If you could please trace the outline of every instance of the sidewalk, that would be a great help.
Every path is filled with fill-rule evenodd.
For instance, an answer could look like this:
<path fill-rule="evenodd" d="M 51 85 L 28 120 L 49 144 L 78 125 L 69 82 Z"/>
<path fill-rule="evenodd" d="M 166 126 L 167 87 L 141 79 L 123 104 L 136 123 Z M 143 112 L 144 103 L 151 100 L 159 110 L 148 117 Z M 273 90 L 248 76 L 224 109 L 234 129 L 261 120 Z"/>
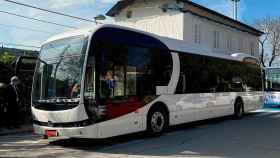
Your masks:
<path fill-rule="evenodd" d="M 9 129 L 1 127 L 0 128 L 0 136 L 11 135 L 19 134 L 28 133 L 32 133 L 33 131 L 33 126 L 31 125 L 24 125 L 19 128 L 13 129 Z"/>

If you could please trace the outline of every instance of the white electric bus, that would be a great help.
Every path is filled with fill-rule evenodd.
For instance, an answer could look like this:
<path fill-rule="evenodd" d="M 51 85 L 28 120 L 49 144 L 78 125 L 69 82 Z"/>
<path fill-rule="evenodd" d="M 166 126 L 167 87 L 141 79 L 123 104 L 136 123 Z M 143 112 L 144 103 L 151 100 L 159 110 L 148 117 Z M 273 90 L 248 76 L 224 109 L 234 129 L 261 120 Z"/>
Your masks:
<path fill-rule="evenodd" d="M 153 134 L 162 133 L 168 126 L 211 118 L 229 115 L 235 115 L 238 119 L 246 112 L 257 109 L 261 106 L 263 100 L 261 70 L 258 60 L 251 56 L 240 54 L 225 55 L 193 50 L 188 47 L 183 41 L 162 37 L 152 34 L 124 27 L 111 25 L 101 25 L 93 29 L 78 30 L 51 38 L 42 46 L 34 77 L 32 97 L 32 110 L 34 121 L 34 132 L 40 134 L 50 136 L 59 136 L 93 138 L 105 138 L 147 130 Z"/>
<path fill-rule="evenodd" d="M 280 107 L 280 67 L 268 67 L 270 68 L 265 68 L 265 86 L 264 103 L 264 107 L 272 108 L 276 107 Z"/>

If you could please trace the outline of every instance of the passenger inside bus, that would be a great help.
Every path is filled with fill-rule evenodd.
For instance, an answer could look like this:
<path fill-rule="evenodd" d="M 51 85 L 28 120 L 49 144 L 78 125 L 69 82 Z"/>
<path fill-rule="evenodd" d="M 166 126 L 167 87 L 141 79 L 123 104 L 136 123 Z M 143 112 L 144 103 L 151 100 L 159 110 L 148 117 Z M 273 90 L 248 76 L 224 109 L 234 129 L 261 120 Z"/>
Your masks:
<path fill-rule="evenodd" d="M 229 88 L 229 84 L 228 84 L 226 80 L 225 82 L 225 79 L 219 76 L 217 76 L 217 83 L 216 92 L 227 92 Z"/>
<path fill-rule="evenodd" d="M 79 96 L 80 92 L 80 85 L 77 83 L 76 82 L 72 88 L 71 93 L 71 98 L 75 98 Z"/>
<path fill-rule="evenodd" d="M 104 82 L 101 82 L 101 86 L 106 88 L 101 88 L 102 90 L 101 94 L 107 98 L 112 98 L 113 96 L 114 88 L 116 84 L 113 76 L 113 72 L 112 70 L 108 70 L 104 76 L 103 75 Z"/>
<path fill-rule="evenodd" d="M 109 71 L 107 71 L 105 78 L 108 88 L 110 91 L 110 96 L 111 96 L 115 86 L 115 81 L 113 77 L 113 73 L 110 69 Z"/>

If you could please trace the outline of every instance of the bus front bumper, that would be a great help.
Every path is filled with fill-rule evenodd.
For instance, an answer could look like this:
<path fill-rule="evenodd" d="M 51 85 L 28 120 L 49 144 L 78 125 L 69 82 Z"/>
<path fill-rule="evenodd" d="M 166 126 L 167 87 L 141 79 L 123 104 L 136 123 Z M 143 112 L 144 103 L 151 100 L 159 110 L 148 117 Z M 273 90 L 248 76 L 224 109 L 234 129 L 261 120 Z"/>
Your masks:
<path fill-rule="evenodd" d="M 98 129 L 96 126 L 92 125 L 93 126 L 79 127 L 72 127 L 66 128 L 56 127 L 52 127 L 42 126 L 34 124 L 33 126 L 34 130 L 34 133 L 37 134 L 49 137 L 60 137 L 79 138 L 98 138 Z"/>

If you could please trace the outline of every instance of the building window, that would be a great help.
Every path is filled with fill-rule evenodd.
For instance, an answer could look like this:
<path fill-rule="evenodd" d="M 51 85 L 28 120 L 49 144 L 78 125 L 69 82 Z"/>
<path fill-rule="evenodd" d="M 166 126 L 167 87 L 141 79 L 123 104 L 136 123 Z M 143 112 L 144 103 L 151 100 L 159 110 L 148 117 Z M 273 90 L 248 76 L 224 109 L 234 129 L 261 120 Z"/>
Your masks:
<path fill-rule="evenodd" d="M 220 46 L 220 32 L 216 31 L 214 31 L 214 48 L 219 48 Z"/>
<path fill-rule="evenodd" d="M 233 38 L 229 37 L 227 39 L 227 48 L 228 50 L 232 50 L 232 39 Z"/>
<path fill-rule="evenodd" d="M 195 24 L 194 27 L 194 41 L 196 44 L 200 44 L 201 42 L 201 25 L 197 24 Z"/>
<path fill-rule="evenodd" d="M 254 42 L 251 42 L 250 45 L 250 52 L 253 57 L 255 53 L 255 46 Z"/>
<path fill-rule="evenodd" d="M 132 11 L 130 9 L 128 12 L 127 10 L 126 16 L 128 19 L 132 17 Z"/>
<path fill-rule="evenodd" d="M 239 38 L 239 45 L 238 50 L 241 51 L 243 50 L 243 45 L 244 47 L 243 43 L 243 39 L 241 38 Z"/>

